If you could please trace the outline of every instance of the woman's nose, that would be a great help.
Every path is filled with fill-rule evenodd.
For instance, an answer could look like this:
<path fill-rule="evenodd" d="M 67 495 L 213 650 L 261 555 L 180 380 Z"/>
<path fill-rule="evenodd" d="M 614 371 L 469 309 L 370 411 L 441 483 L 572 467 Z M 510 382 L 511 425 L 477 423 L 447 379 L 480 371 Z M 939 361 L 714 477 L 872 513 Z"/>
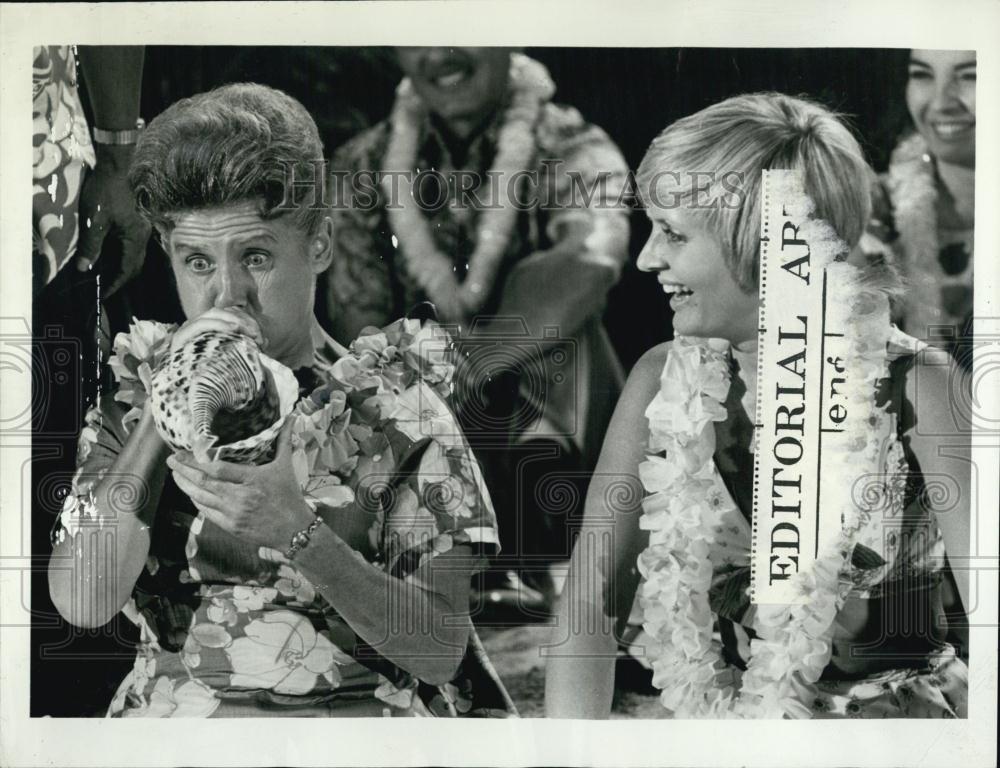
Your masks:
<path fill-rule="evenodd" d="M 961 107 L 961 101 L 958 95 L 958 84 L 954 78 L 949 77 L 941 80 L 936 86 L 933 99 L 931 105 L 932 110 L 940 112 L 955 109 Z"/>
<path fill-rule="evenodd" d="M 650 236 L 639 255 L 637 261 L 637 267 L 642 271 L 659 271 L 668 268 L 668 265 L 660 252 L 657 241 L 659 239 L 654 231 Z"/>
<path fill-rule="evenodd" d="M 216 308 L 236 307 L 246 309 L 251 303 L 251 296 L 256 287 L 253 279 L 242 265 L 236 266 L 226 265 L 216 271 L 217 280 L 215 297 L 213 303 Z"/>

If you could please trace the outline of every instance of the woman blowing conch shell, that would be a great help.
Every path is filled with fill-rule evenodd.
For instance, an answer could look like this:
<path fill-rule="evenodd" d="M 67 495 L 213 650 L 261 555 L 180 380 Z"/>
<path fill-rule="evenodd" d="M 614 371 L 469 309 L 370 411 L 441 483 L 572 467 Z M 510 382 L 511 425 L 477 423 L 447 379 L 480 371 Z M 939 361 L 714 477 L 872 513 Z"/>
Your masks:
<path fill-rule="evenodd" d="M 171 265 L 186 321 L 178 328 L 140 320 L 116 340 L 111 366 L 120 385 L 92 408 L 81 436 L 77 472 L 55 534 L 49 588 L 60 614 L 76 626 L 100 627 L 121 610 L 141 628 L 135 665 L 110 703 L 108 716 L 382 716 L 507 714 L 513 707 L 485 661 L 466 614 L 471 576 L 498 547 L 492 506 L 474 459 L 446 404 L 451 378 L 446 339 L 434 326 L 404 319 L 381 330 L 368 328 L 346 349 L 322 332 L 312 313 L 317 276 L 330 264 L 332 236 L 329 211 L 294 194 L 284 207 L 284 170 L 291 161 L 297 173 L 312 172 L 324 155 L 315 124 L 298 101 L 262 85 L 231 85 L 175 103 L 152 122 L 138 142 L 130 178 L 140 212 L 156 227 Z M 400 616 L 413 631 L 398 631 Z"/>

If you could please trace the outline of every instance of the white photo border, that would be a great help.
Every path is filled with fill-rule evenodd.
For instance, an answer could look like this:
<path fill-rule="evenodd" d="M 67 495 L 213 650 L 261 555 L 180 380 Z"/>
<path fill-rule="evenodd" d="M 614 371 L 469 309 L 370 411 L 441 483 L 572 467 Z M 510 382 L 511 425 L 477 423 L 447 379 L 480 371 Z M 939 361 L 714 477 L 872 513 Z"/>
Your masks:
<path fill-rule="evenodd" d="M 641 47 L 918 47 L 977 50 L 980 81 L 977 116 L 979 128 L 977 199 L 975 312 L 978 332 L 994 336 L 994 349 L 976 352 L 985 400 L 998 396 L 1000 341 L 1000 219 L 1000 75 L 1000 4 L 993 2 L 900 2 L 785 0 L 686 2 L 453 2 L 0 4 L 0 238 L 0 318 L 31 318 L 30 176 L 32 47 L 39 44 L 346 45 L 485 45 Z M 979 605 L 971 631 L 969 719 L 958 721 L 929 720 L 782 722 L 659 721 L 443 720 L 270 720 L 271 728 L 258 719 L 171 722 L 155 721 L 29 718 L 28 713 L 30 510 L 22 508 L 22 490 L 30 481 L 30 441 L 0 435 L 0 764 L 12 766 L 223 765 L 603 765 L 766 766 L 853 765 L 996 766 L 997 680 L 997 564 L 1000 434 L 975 436 L 979 500 L 990 500 L 977 519 Z M 30 399 L 30 377 L 2 375 L 2 398 Z"/>

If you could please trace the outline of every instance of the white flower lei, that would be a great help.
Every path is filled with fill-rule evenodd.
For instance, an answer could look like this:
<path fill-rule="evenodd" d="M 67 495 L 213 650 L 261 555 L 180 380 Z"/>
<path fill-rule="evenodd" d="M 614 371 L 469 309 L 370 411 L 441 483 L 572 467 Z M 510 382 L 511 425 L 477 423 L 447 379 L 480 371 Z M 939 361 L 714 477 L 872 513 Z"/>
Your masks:
<path fill-rule="evenodd" d="M 428 221 L 413 198 L 412 186 L 405 176 L 398 176 L 399 206 L 387 208 L 390 225 L 397 238 L 408 271 L 436 306 L 443 321 L 460 322 L 481 309 L 488 297 L 507 247 L 518 213 L 517 206 L 502 205 L 485 209 L 479 216 L 475 249 L 470 257 L 466 279 L 459 283 L 451 260 L 438 249 L 430 232 Z M 554 86 L 545 66 L 521 54 L 512 54 L 510 69 L 511 101 L 503 117 L 492 174 L 508 180 L 529 166 L 536 149 L 534 131 L 544 105 L 554 94 Z M 398 87 L 391 117 L 391 134 L 384 162 L 383 188 L 386 195 L 391 195 L 395 177 L 400 171 L 413 169 L 419 147 L 420 129 L 426 117 L 426 107 L 415 91 L 409 78 L 404 78 Z"/>
<path fill-rule="evenodd" d="M 674 340 L 661 377 L 661 389 L 646 410 L 650 432 L 648 457 L 638 468 L 647 495 L 639 525 L 650 532 L 649 544 L 637 560 L 644 582 L 639 597 L 654 675 L 653 684 L 662 690 L 661 702 L 679 718 L 751 718 L 808 717 L 811 711 L 802 703 L 830 660 L 833 622 L 850 589 L 850 556 L 864 516 L 848 495 L 829 502 L 841 505 L 842 530 L 838 541 L 820 554 L 812 570 L 795 575 L 796 587 L 811 598 L 801 606 L 757 606 L 752 625 L 759 639 L 751 641 L 751 658 L 739 684 L 712 643 L 713 618 L 708 597 L 713 572 L 710 554 L 717 529 L 725 515 L 736 510 L 713 461 L 715 446 L 714 422 L 726 420 L 725 400 L 729 390 L 728 341 L 679 337 Z M 828 267 L 832 282 L 843 286 L 846 299 L 834 307 L 835 322 L 848 329 L 849 353 L 844 365 L 851 373 L 847 394 L 856 415 L 836 457 L 824 465 L 839 473 L 848 489 L 877 462 L 878 442 L 872 433 L 886 434 L 891 422 L 874 401 L 876 383 L 886 376 L 887 305 L 884 295 L 865 285 L 861 271 L 841 261 Z"/>
<path fill-rule="evenodd" d="M 940 298 L 937 293 L 942 272 L 938 261 L 939 245 L 936 204 L 938 196 L 933 159 L 922 136 L 916 133 L 900 142 L 893 152 L 888 172 L 887 187 L 892 206 L 895 227 L 898 232 L 905 261 L 903 267 L 912 286 L 907 301 L 911 308 L 923 311 L 933 311 L 939 307 Z"/>

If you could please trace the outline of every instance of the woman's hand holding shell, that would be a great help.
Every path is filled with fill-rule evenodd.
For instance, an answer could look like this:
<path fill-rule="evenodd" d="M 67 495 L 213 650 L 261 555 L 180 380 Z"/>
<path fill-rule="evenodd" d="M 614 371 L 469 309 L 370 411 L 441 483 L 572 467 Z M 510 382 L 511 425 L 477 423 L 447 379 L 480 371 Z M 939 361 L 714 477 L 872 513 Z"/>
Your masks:
<path fill-rule="evenodd" d="M 250 465 L 219 461 L 199 463 L 187 451 L 172 455 L 166 460 L 176 483 L 210 522 L 250 545 L 267 547 L 280 551 L 288 549 L 293 534 L 307 527 L 316 516 L 305 501 L 292 465 L 291 430 L 293 420 L 287 418 L 277 442 L 277 453 L 274 461 L 261 465 Z"/>

